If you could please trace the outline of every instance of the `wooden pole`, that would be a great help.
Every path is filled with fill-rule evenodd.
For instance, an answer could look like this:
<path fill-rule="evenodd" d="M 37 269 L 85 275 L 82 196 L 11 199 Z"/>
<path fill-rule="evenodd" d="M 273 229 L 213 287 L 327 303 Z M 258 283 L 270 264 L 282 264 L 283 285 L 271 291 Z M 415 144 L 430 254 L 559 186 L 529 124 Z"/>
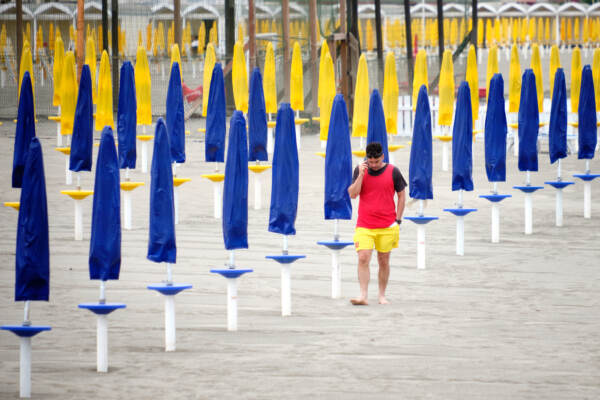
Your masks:
<path fill-rule="evenodd" d="M 342 38 L 340 45 L 341 71 L 340 84 L 341 92 L 347 105 L 352 91 L 349 87 L 349 70 L 350 72 L 349 64 L 347 36 L 347 23 L 346 19 L 347 11 L 346 6 L 347 8 L 346 0 L 339 0 L 340 26 L 340 35 Z"/>
<path fill-rule="evenodd" d="M 441 67 L 444 50 L 444 35 L 443 12 L 443 4 L 442 0 L 437 0 L 437 11 L 438 33 L 438 40 L 439 58 L 439 62 L 440 70 L 441 72 Z"/>
<path fill-rule="evenodd" d="M 113 109 L 116 110 L 118 104 L 119 82 L 119 22 L 118 0 L 112 0 L 112 46 L 112 76 L 113 98 Z"/>
<path fill-rule="evenodd" d="M 318 67 L 317 56 L 319 44 L 317 37 L 317 11 L 316 0 L 309 0 L 309 15 L 310 37 L 310 55 L 312 76 L 311 83 L 311 102 L 313 115 L 317 115 L 318 105 Z"/>
<path fill-rule="evenodd" d="M 102 0 L 102 42 L 103 48 L 100 50 L 104 50 L 108 51 L 109 46 L 108 45 L 108 0 Z"/>
<path fill-rule="evenodd" d="M 20 76 L 20 64 L 23 46 L 23 23 L 22 4 L 22 0 L 16 0 L 16 50 L 17 60 L 16 58 L 17 74 L 17 80 Z M 17 96 L 21 95 L 19 93 Z"/>
<path fill-rule="evenodd" d="M 84 45 L 84 0 L 77 0 L 77 30 L 76 47 L 77 69 L 77 79 L 79 83 L 81 75 L 84 59 L 85 48 Z"/>
<path fill-rule="evenodd" d="M 173 0 L 174 8 L 173 14 L 174 26 L 174 43 L 177 43 L 181 52 L 182 42 L 181 9 L 181 0 Z"/>
<path fill-rule="evenodd" d="M 407 56 L 407 68 L 408 90 L 408 95 L 412 94 L 413 74 L 414 73 L 413 58 L 411 23 L 410 7 L 409 0 L 404 0 L 405 29 L 406 42 Z"/>
<path fill-rule="evenodd" d="M 253 69 L 257 66 L 256 59 L 256 37 L 255 14 L 255 7 L 254 0 L 248 0 L 248 24 L 249 46 L 249 73 L 251 74 Z"/>
<path fill-rule="evenodd" d="M 291 65 L 290 61 L 289 40 L 289 0 L 282 0 L 282 20 L 283 42 L 283 49 L 284 71 L 284 102 L 290 102 L 290 83 Z"/>
<path fill-rule="evenodd" d="M 381 0 L 375 0 L 375 21 L 376 29 L 377 51 L 377 57 L 381 65 L 383 61 L 383 43 L 382 32 L 381 9 Z"/>
<path fill-rule="evenodd" d="M 477 52 L 477 38 L 478 34 L 477 29 L 478 22 L 477 9 L 477 0 L 472 0 L 472 22 L 471 39 L 471 43 L 474 47 L 476 52 Z"/>

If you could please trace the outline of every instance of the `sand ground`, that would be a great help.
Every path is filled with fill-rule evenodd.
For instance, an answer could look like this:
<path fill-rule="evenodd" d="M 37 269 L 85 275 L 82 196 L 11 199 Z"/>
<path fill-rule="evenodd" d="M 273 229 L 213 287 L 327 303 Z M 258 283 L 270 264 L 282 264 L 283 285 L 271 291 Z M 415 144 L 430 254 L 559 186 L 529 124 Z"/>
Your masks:
<path fill-rule="evenodd" d="M 323 219 L 323 159 L 313 154 L 320 149 L 317 135 L 304 135 L 300 160 L 300 196 L 296 236 L 289 239 L 290 252 L 308 256 L 292 265 L 292 317 L 280 317 L 280 267 L 263 256 L 281 252 L 281 236 L 267 232 L 270 173 L 263 174 L 263 210 L 253 210 L 253 182 L 249 181 L 249 250 L 237 251 L 237 265 L 255 269 L 239 281 L 239 332 L 226 332 L 226 282 L 208 269 L 222 266 L 227 259 L 222 240 L 221 221 L 213 218 L 211 183 L 199 176 L 213 169 L 203 161 L 204 143 L 196 128 L 205 123 L 195 119 L 186 124 L 192 133 L 186 142 L 188 159 L 177 175 L 193 179 L 180 189 L 180 223 L 177 227 L 178 258 L 174 270 L 175 281 L 193 284 L 194 288 L 177 296 L 177 352 L 164 353 L 163 299 L 145 286 L 166 279 L 166 267 L 146 260 L 150 177 L 135 170 L 131 178 L 148 184 L 134 192 L 133 231 L 123 231 L 121 279 L 107 283 L 107 301 L 127 303 L 127 308 L 109 315 L 109 373 L 96 373 L 95 317 L 76 304 L 98 300 L 98 282 L 88 280 L 88 257 L 92 200 L 84 202 L 84 241 L 73 241 L 73 203 L 58 192 L 65 188 L 63 155 L 55 151 L 55 123 L 41 122 L 36 129 L 43 145 L 48 199 L 51 249 L 51 301 L 31 304 L 33 324 L 51 325 L 53 330 L 33 338 L 33 399 L 127 398 L 220 399 L 302 399 L 308 396 L 328 399 L 600 399 L 600 202 L 593 200 L 593 219 L 584 219 L 581 182 L 564 191 L 564 228 L 554 227 L 554 189 L 547 187 L 534 195 L 534 235 L 523 234 L 523 196 L 511 187 L 524 182 L 524 174 L 517 171 L 515 157 L 508 155 L 508 182 L 500 185 L 500 192 L 514 195 L 501 205 L 501 244 L 490 244 L 490 204 L 477 196 L 491 192 L 484 171 L 483 139 L 474 144 L 474 191 L 465 194 L 465 206 L 479 209 L 466 218 L 465 256 L 455 256 L 455 218 L 441 210 L 454 205 L 458 196 L 450 190 L 451 173 L 441 171 L 441 144 L 434 143 L 434 200 L 429 202 L 425 213 L 441 217 L 427 228 L 427 270 L 416 270 L 416 226 L 407 221 L 402 224 L 399 248 L 392 253 L 392 270 L 388 290 L 390 306 L 376 305 L 377 267 L 371 266 L 370 307 L 352 307 L 347 300 L 358 293 L 355 252 L 350 247 L 342 251 L 343 277 L 341 300 L 330 299 L 330 254 L 315 241 L 332 238 L 333 224 Z M 13 301 L 16 212 L 5 207 L 0 212 L 0 325 L 21 322 L 23 305 Z M 18 339 L 9 333 L 0 333 L 0 398 L 17 398 L 19 370 Z M 10 188 L 14 124 L 6 120 L 0 130 L 1 201 L 18 201 L 19 191 Z M 540 153 L 540 172 L 531 174 L 535 185 L 554 178 L 556 170 L 544 152 Z M 583 170 L 583 163 L 571 154 L 562 165 L 565 178 Z M 409 147 L 396 152 L 396 163 L 408 179 Z M 351 240 L 354 220 L 339 223 L 343 240 Z M 82 174 L 83 188 L 93 188 L 93 174 Z M 600 197 L 600 186 L 596 181 L 592 190 L 594 200 Z M 592 161 L 592 171 L 600 171 L 600 161 Z M 414 215 L 417 210 L 408 208 L 404 215 Z"/>

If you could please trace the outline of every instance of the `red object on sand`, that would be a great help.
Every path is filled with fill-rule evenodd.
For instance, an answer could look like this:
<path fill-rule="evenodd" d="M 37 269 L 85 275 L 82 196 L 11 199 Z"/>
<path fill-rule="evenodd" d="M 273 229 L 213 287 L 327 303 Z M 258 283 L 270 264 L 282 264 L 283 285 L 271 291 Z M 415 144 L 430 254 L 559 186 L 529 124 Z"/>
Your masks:
<path fill-rule="evenodd" d="M 198 99 L 202 96 L 203 90 L 202 85 L 201 85 L 194 89 L 190 89 L 183 81 L 182 84 L 182 88 L 184 99 L 189 102 L 192 102 Z"/>

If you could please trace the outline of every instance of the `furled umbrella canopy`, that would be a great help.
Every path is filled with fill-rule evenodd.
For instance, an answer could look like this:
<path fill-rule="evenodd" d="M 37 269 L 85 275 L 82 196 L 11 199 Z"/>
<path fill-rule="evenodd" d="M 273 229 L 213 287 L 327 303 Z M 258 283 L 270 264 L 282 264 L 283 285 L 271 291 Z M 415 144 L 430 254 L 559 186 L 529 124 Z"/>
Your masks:
<path fill-rule="evenodd" d="M 31 51 L 29 47 L 29 43 L 25 40 L 23 50 L 21 57 L 20 64 L 20 70 L 18 85 L 18 90 L 17 94 L 20 95 L 20 86 L 22 82 L 25 72 L 29 72 L 31 81 L 32 89 L 34 96 L 35 101 L 35 79 L 33 71 L 33 64 Z"/>
<path fill-rule="evenodd" d="M 291 67 L 290 82 L 290 101 L 292 109 L 296 111 L 304 111 L 304 97 L 303 74 L 303 68 L 300 44 L 296 40 L 293 47 Z"/>
<path fill-rule="evenodd" d="M 139 46 L 136 55 L 136 61 L 134 73 L 135 83 L 136 107 L 136 119 L 138 124 L 143 125 L 150 126 L 152 123 L 151 87 L 151 78 L 148 61 L 145 48 L 143 46 Z"/>
<path fill-rule="evenodd" d="M 171 163 L 171 153 L 167 128 L 163 119 L 159 118 L 156 124 L 154 142 L 154 146 L 151 170 L 149 236 L 147 257 L 150 261 L 176 263 L 176 245 L 174 215 L 174 198 L 173 179 Z"/>
<path fill-rule="evenodd" d="M 532 50 L 531 67 L 534 73 L 536 80 L 536 84 L 538 104 L 538 108 L 539 112 L 543 112 L 543 102 L 544 96 L 543 83 L 543 79 L 541 63 L 540 52 L 539 47 L 536 43 L 532 45 Z"/>
<path fill-rule="evenodd" d="M 331 121 L 329 128 L 325 160 L 325 178 L 324 207 L 325 219 L 343 219 L 348 220 L 352 218 L 352 206 L 348 191 L 348 187 L 352 184 L 352 159 L 347 107 L 342 94 L 336 95 L 332 106 Z"/>
<path fill-rule="evenodd" d="M 519 58 L 518 49 L 516 45 L 513 45 L 511 51 L 510 63 L 509 72 L 509 86 L 508 90 L 509 94 L 509 107 L 508 111 L 512 113 L 518 112 L 519 108 L 520 101 L 521 85 L 521 78 L 522 76 Z"/>
<path fill-rule="evenodd" d="M 60 106 L 60 97 L 61 87 L 62 69 L 65 55 L 63 42 L 59 34 L 56 36 L 54 48 L 55 46 L 53 61 L 53 97 L 52 104 L 55 106 Z"/>
<path fill-rule="evenodd" d="M 420 49 L 417 54 L 414 67 L 413 90 L 412 97 L 413 111 L 417 110 L 416 109 L 417 99 L 418 98 L 419 88 L 424 84 L 428 89 L 428 77 L 427 64 L 426 53 L 424 49 Z"/>
<path fill-rule="evenodd" d="M 378 142 L 383 146 L 384 162 L 388 164 L 389 160 L 386 125 L 385 122 L 385 116 L 383 110 L 381 98 L 378 90 L 374 89 L 371 94 L 369 106 L 369 115 L 367 137 L 367 144 L 374 142 Z"/>
<path fill-rule="evenodd" d="M 497 48 L 494 44 L 490 49 L 488 55 L 488 60 L 486 72 L 486 100 L 489 96 L 489 84 L 493 75 L 499 72 L 498 59 Z"/>
<path fill-rule="evenodd" d="M 99 131 L 103 130 L 104 126 L 111 126 L 114 130 L 113 104 L 112 81 L 109 59 L 107 51 L 103 50 L 101 58 L 98 85 L 98 98 L 96 112 L 96 120 L 95 129 Z"/>
<path fill-rule="evenodd" d="M 23 81 L 21 84 L 21 92 L 19 98 L 19 102 L 15 138 L 13 158 L 12 183 L 12 188 L 22 188 L 23 176 L 27 159 L 27 154 L 30 147 L 31 139 L 36 136 L 35 125 L 34 103 L 32 87 L 30 76 L 27 70 L 23 77 Z"/>
<path fill-rule="evenodd" d="M 208 104 L 210 93 L 211 79 L 216 60 L 216 58 L 213 44 L 209 42 L 206 48 L 206 53 L 204 62 L 203 81 L 203 102 L 202 115 L 206 117 L 207 115 Z"/>
<path fill-rule="evenodd" d="M 537 104 L 537 93 L 535 83 L 535 77 L 531 69 L 526 69 L 522 78 L 522 87 L 518 119 L 519 148 L 518 167 L 520 171 L 538 171 L 537 143 L 539 128 L 539 114 Z"/>
<path fill-rule="evenodd" d="M 210 98 L 209 96 L 206 124 L 205 149 L 205 157 L 207 162 L 224 162 L 225 139 L 226 129 L 226 111 L 225 92 L 222 67 L 220 63 L 216 63 L 214 67 L 211 79 Z"/>
<path fill-rule="evenodd" d="M 49 241 L 48 214 L 45 177 L 41 144 L 37 137 L 32 137 L 27 154 L 22 185 L 17 230 L 15 261 L 16 280 L 15 287 L 15 301 L 37 300 L 48 301 L 49 297 Z"/>
<path fill-rule="evenodd" d="M 550 60 L 549 74 L 550 88 L 550 92 L 552 96 L 554 92 L 553 87 L 555 80 L 555 74 L 557 69 L 561 67 L 559 53 L 557 45 L 553 45 L 551 49 Z"/>
<path fill-rule="evenodd" d="M 352 137 L 366 137 L 368 124 L 368 113 L 367 113 L 369 101 L 369 78 L 366 57 L 365 53 L 362 53 L 359 59 L 354 96 L 354 101 L 352 125 Z"/>
<path fill-rule="evenodd" d="M 97 104 L 97 98 L 96 75 L 96 67 L 97 69 L 96 60 L 96 49 L 95 42 L 92 36 L 88 36 L 86 42 L 85 64 L 89 66 L 91 77 L 92 90 L 92 94 L 93 104 Z"/>
<path fill-rule="evenodd" d="M 471 92 L 471 100 L 473 119 L 474 121 L 478 120 L 479 112 L 479 85 L 478 68 L 476 54 L 474 45 L 470 45 L 468 54 L 467 58 L 466 79 L 469 85 Z"/>
<path fill-rule="evenodd" d="M 426 86 L 422 85 L 419 92 L 414 122 L 409 165 L 409 194 L 411 198 L 422 200 L 433 199 L 432 178 L 432 133 L 430 109 Z"/>
<path fill-rule="evenodd" d="M 119 165 L 115 143 L 112 130 L 108 125 L 103 130 L 97 159 L 93 203 L 89 260 L 89 267 L 90 279 L 97 279 L 102 281 L 119 279 L 119 275 L 121 263 L 121 233 L 120 210 L 120 188 Z"/>
<path fill-rule="evenodd" d="M 242 112 L 235 110 L 231 118 L 229 133 L 229 140 L 225 172 L 225 179 L 223 189 L 223 217 L 222 221 L 223 237 L 226 250 L 232 250 L 243 248 L 248 248 L 247 228 L 248 222 L 248 151 L 246 129 L 246 122 Z"/>
<path fill-rule="evenodd" d="M 91 75 L 89 64 L 83 66 L 80 80 L 74 119 L 69 164 L 69 169 L 76 172 L 83 171 L 91 171 L 92 165 L 93 141 L 93 101 Z"/>
<path fill-rule="evenodd" d="M 248 161 L 268 161 L 268 155 L 266 150 L 267 142 L 267 135 L 268 129 L 262 79 L 259 68 L 255 67 L 251 75 L 250 84 L 248 122 L 248 134 L 249 150 Z"/>
<path fill-rule="evenodd" d="M 333 100 L 336 94 L 335 77 L 333 62 L 330 54 L 327 51 L 324 56 L 325 60 L 323 64 L 322 73 L 319 77 L 319 97 L 320 101 L 319 105 L 320 109 L 320 141 L 328 140 L 327 139 L 330 121 L 331 111 Z"/>
<path fill-rule="evenodd" d="M 549 128 L 549 154 L 551 163 L 554 163 L 556 160 L 567 157 L 567 123 L 568 119 L 567 110 L 567 92 L 564 72 L 562 68 L 558 68 L 556 71 L 553 84 L 554 90 L 552 97 Z"/>
<path fill-rule="evenodd" d="M 472 122 L 470 92 L 468 83 L 463 81 L 459 87 L 453 128 L 452 153 L 452 190 L 462 190 L 473 191 L 472 170 Z"/>
<path fill-rule="evenodd" d="M 387 52 L 384 71 L 383 100 L 383 105 L 386 122 L 386 127 L 388 134 L 397 135 L 398 104 L 399 90 L 394 53 L 392 52 Z"/>
<path fill-rule="evenodd" d="M 325 93 L 324 89 L 327 82 L 323 78 L 326 72 L 325 69 L 326 59 L 326 55 L 330 54 L 327 42 L 326 40 L 323 40 L 321 46 L 319 66 L 319 75 L 318 88 L 318 105 L 320 109 L 322 106 Z"/>
<path fill-rule="evenodd" d="M 249 94 L 248 85 L 248 77 L 243 47 L 242 43 L 238 41 L 234 47 L 232 70 L 232 80 L 234 100 L 236 109 L 245 113 L 248 113 L 248 98 Z"/>
<path fill-rule="evenodd" d="M 444 126 L 451 126 L 454 104 L 454 95 L 455 89 L 454 74 L 454 70 L 452 58 L 452 52 L 449 50 L 444 50 L 439 80 L 439 109 L 438 124 Z"/>
<path fill-rule="evenodd" d="M 485 124 L 485 162 L 487 177 L 490 182 L 504 182 L 506 179 L 506 150 L 507 122 L 505 110 L 504 89 L 504 81 L 501 74 L 495 74 L 490 83 L 490 94 L 488 101 Z"/>
<path fill-rule="evenodd" d="M 61 134 L 66 135 L 72 134 L 73 130 L 74 117 L 77 99 L 77 84 L 75 66 L 75 59 L 72 51 L 68 51 L 65 57 L 62 70 L 61 87 L 61 117 L 60 121 L 61 129 Z"/>
<path fill-rule="evenodd" d="M 118 149 L 119 167 L 124 169 L 125 168 L 135 169 L 136 161 L 136 134 L 137 120 L 136 91 L 135 84 L 134 69 L 130 61 L 125 61 L 121 67 L 117 116 Z M 167 117 L 170 111 L 167 108 Z"/>
<path fill-rule="evenodd" d="M 596 48 L 593 53 L 592 74 L 593 75 L 594 87 L 595 99 L 600 99 L 600 48 Z M 600 111 L 600 101 L 596 101 L 596 111 Z"/>
<path fill-rule="evenodd" d="M 582 74 L 578 113 L 579 121 L 578 148 L 578 159 L 593 159 L 597 142 L 597 125 L 596 108 L 592 72 L 590 66 L 586 65 L 583 69 Z"/>
<path fill-rule="evenodd" d="M 174 43 L 171 48 L 171 69 L 173 65 L 176 61 L 180 66 L 181 64 L 181 58 L 180 54 L 179 45 L 176 43 Z"/>
<path fill-rule="evenodd" d="M 272 177 L 271 198 L 268 231 L 286 235 L 292 235 L 296 234 L 295 223 L 297 212 L 299 188 L 299 164 L 295 131 L 294 113 L 289 103 L 282 103 L 279 108 L 277 116 L 275 142 L 273 160 Z"/>
<path fill-rule="evenodd" d="M 277 103 L 276 80 L 276 75 L 274 54 L 272 42 L 267 42 L 263 75 L 263 87 L 266 111 L 268 114 L 275 114 L 277 111 Z"/>
<path fill-rule="evenodd" d="M 575 47 L 572 52 L 571 69 L 570 98 L 571 108 L 571 112 L 576 113 L 579 107 L 580 90 L 581 84 L 582 71 L 581 52 L 579 47 Z"/>
<path fill-rule="evenodd" d="M 186 159 L 185 150 L 185 126 L 184 113 L 182 83 L 179 63 L 175 62 L 172 65 L 166 101 L 166 123 L 171 149 L 171 154 L 172 162 L 179 163 L 184 163 Z"/>

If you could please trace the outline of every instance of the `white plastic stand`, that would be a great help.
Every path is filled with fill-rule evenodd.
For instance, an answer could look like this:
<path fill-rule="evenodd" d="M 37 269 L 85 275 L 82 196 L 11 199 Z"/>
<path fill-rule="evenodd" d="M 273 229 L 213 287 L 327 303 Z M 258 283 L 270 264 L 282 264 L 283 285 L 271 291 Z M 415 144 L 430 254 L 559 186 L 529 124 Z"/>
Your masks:
<path fill-rule="evenodd" d="M 491 223 L 491 242 L 494 243 L 499 243 L 500 229 L 499 227 L 500 223 L 500 216 L 499 205 L 495 203 L 492 204 Z"/>
<path fill-rule="evenodd" d="M 260 177 L 258 173 L 255 173 L 253 178 L 254 182 L 254 210 L 260 210 L 262 205 L 262 195 L 261 190 L 262 192 Z"/>
<path fill-rule="evenodd" d="M 556 224 L 557 227 L 562 227 L 563 225 L 563 193 L 561 189 L 556 190 L 556 210 L 555 214 Z"/>
<path fill-rule="evenodd" d="M 124 229 L 129 230 L 133 229 L 132 228 L 132 200 L 130 191 L 125 191 L 123 192 L 124 198 Z"/>
<path fill-rule="evenodd" d="M 267 151 L 269 154 L 273 154 L 274 150 L 274 135 L 273 137 L 274 128 L 270 127 L 268 127 L 267 136 Z M 268 121 L 272 121 L 270 112 L 268 115 Z"/>
<path fill-rule="evenodd" d="M 79 200 L 74 200 L 74 239 L 78 241 L 82 241 L 82 229 L 83 231 L 82 222 L 82 208 L 81 201 Z"/>
<path fill-rule="evenodd" d="M 174 193 L 173 191 L 174 197 L 174 221 L 176 225 L 179 223 L 179 215 L 178 196 L 178 187 L 176 186 L 174 186 Z"/>
<path fill-rule="evenodd" d="M 148 171 L 148 142 L 146 141 L 142 141 L 141 165 L 141 169 L 142 173 L 147 173 Z"/>
<path fill-rule="evenodd" d="M 462 256 L 464 255 L 464 216 L 457 216 L 456 231 L 456 254 Z"/>
<path fill-rule="evenodd" d="M 221 186 L 222 188 L 221 182 L 213 182 L 213 188 L 214 210 L 214 218 L 216 219 L 220 219 L 222 215 L 222 211 L 221 190 Z"/>
<path fill-rule="evenodd" d="M 296 124 L 295 127 L 296 138 L 297 146 L 297 151 L 300 152 L 301 148 L 301 131 L 302 129 L 300 124 Z M 297 110 L 296 113 L 296 118 L 299 118 L 299 110 Z"/>
<path fill-rule="evenodd" d="M 449 167 L 449 148 L 448 150 L 449 145 L 448 142 L 443 142 L 442 155 L 442 170 L 444 171 L 448 171 Z"/>
<path fill-rule="evenodd" d="M 20 398 L 31 398 L 31 337 L 20 337 Z"/>
<path fill-rule="evenodd" d="M 583 182 L 584 186 L 584 218 L 589 219 L 591 218 L 591 181 L 585 181 Z"/>
<path fill-rule="evenodd" d="M 66 185 L 71 185 L 72 183 L 72 172 L 69 167 L 70 165 L 70 156 L 66 155 L 65 156 L 65 171 L 66 181 Z"/>
<path fill-rule="evenodd" d="M 59 120 L 57 123 L 57 147 L 62 147 L 61 125 Z M 58 116 L 61 116 L 61 108 L 62 107 L 58 106 Z M 3 70 L 2 72 L 4 72 Z"/>
<path fill-rule="evenodd" d="M 281 298 L 282 316 L 291 316 L 291 271 L 290 264 L 281 264 Z"/>
<path fill-rule="evenodd" d="M 326 149 L 327 143 L 327 141 L 320 140 L 322 141 L 320 141 L 321 147 L 321 149 Z"/>
<path fill-rule="evenodd" d="M 227 281 L 228 285 L 227 292 L 227 331 L 237 331 L 237 278 L 228 278 Z"/>
<path fill-rule="evenodd" d="M 108 324 L 106 315 L 97 315 L 97 372 L 108 372 Z"/>
<path fill-rule="evenodd" d="M 165 351 L 170 352 L 176 350 L 176 336 L 175 313 L 175 295 L 165 295 Z"/>
<path fill-rule="evenodd" d="M 425 229 L 425 225 L 417 225 L 417 269 L 426 269 L 426 252 Z"/>
<path fill-rule="evenodd" d="M 525 193 L 525 198 L 524 202 L 525 208 L 525 232 L 523 232 L 527 235 L 531 235 L 532 233 L 532 214 L 533 210 L 532 203 L 532 195 L 529 193 Z"/>

